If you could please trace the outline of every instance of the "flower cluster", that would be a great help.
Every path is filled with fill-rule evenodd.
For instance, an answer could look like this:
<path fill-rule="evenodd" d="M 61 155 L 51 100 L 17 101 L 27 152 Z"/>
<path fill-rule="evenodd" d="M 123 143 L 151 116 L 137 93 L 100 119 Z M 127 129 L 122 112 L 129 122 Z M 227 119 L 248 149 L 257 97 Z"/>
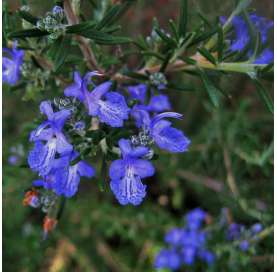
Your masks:
<path fill-rule="evenodd" d="M 249 241 L 256 235 L 262 231 L 263 229 L 262 225 L 259 223 L 257 223 L 253 225 L 248 229 L 243 225 L 235 223 L 233 223 L 229 225 L 226 236 L 229 241 L 233 241 L 238 242 L 239 247 L 242 251 L 246 251 L 248 250 L 250 245 Z"/>
<path fill-rule="evenodd" d="M 249 58 L 253 55 L 253 49 L 250 48 L 251 38 L 251 31 L 247 21 L 241 16 L 235 16 L 232 21 L 233 31 L 229 36 L 230 42 L 229 50 L 232 52 L 241 52 L 246 51 Z M 259 54 L 253 61 L 253 63 L 258 64 L 268 64 L 273 62 L 274 55 L 272 50 L 266 46 L 269 39 L 268 34 L 269 30 L 273 27 L 273 22 L 263 17 L 258 16 L 254 13 L 249 15 L 250 22 L 251 22 L 256 33 L 256 35 L 260 35 L 261 44 L 263 48 Z M 227 19 L 224 17 L 221 17 L 221 21 L 224 25 Z"/>
<path fill-rule="evenodd" d="M 71 115 L 71 109 L 65 109 L 55 112 L 53 110 L 51 103 L 48 101 L 43 101 L 40 105 L 40 111 L 47 116 L 47 120 L 40 125 L 30 134 L 30 141 L 35 143 L 33 150 L 29 153 L 28 160 L 29 165 L 32 170 L 38 173 L 41 178 L 32 183 L 36 186 L 41 186 L 47 189 L 51 189 L 58 195 L 63 195 L 67 197 L 72 197 L 77 191 L 80 180 L 80 176 L 90 177 L 94 177 L 95 170 L 88 164 L 84 161 L 80 160 L 78 152 L 74 151 L 72 146 L 68 141 L 63 132 L 63 128 L 66 121 Z"/>
<path fill-rule="evenodd" d="M 150 160 L 154 154 L 153 147 L 154 143 L 160 148 L 174 153 L 187 151 L 190 141 L 180 130 L 172 127 L 172 123 L 165 118 L 175 118 L 180 119 L 183 115 L 173 112 L 162 112 L 171 108 L 168 97 L 162 94 L 154 95 L 152 89 L 150 101 L 146 102 L 148 87 L 143 84 L 127 87 L 129 95 L 129 102 L 134 105 L 129 108 L 121 89 L 116 91 L 112 90 L 112 81 L 106 81 L 96 86 L 91 77 L 102 75 L 95 71 L 86 73 L 82 78 L 79 72 L 74 72 L 74 82 L 64 89 L 65 99 L 41 102 L 40 111 L 48 118 L 30 134 L 30 141 L 34 143 L 34 148 L 29 152 L 28 162 L 31 169 L 41 177 L 33 182 L 34 186 L 50 190 L 59 196 L 71 197 L 77 193 L 81 176 L 90 178 L 95 176 L 95 170 L 87 163 L 81 159 L 80 150 L 80 145 L 84 145 L 91 149 L 91 139 L 87 138 L 86 124 L 85 119 L 90 118 L 97 121 L 97 130 L 108 128 L 114 129 L 123 127 L 125 121 L 134 119 L 135 123 L 134 128 L 138 132 L 129 139 L 120 138 L 114 147 L 121 157 L 111 163 L 109 171 L 111 189 L 118 201 L 122 205 L 130 204 L 139 206 L 146 194 L 146 185 L 142 184 L 142 179 L 154 175 L 155 170 Z M 82 138 L 81 144 L 76 145 L 70 134 L 71 129 Z M 84 120 L 73 121 L 78 113 L 75 106 L 77 102 Z M 98 141 L 99 146 L 106 142 L 105 137 Z M 88 130 L 93 133 L 94 129 L 90 127 Z M 101 151 L 106 152 L 105 148 Z"/>
<path fill-rule="evenodd" d="M 192 266 L 197 260 L 201 260 L 210 265 L 215 261 L 215 256 L 212 252 L 208 250 L 206 245 L 207 239 L 207 232 L 202 229 L 202 225 L 205 218 L 206 214 L 202 209 L 197 208 L 187 213 L 186 218 L 186 225 L 182 228 L 173 228 L 166 234 L 165 238 L 168 248 L 162 249 L 158 254 L 155 259 L 155 268 L 159 269 L 164 268 L 169 269 L 173 271 L 177 270 L 185 266 Z"/>
<path fill-rule="evenodd" d="M 49 37 L 49 40 L 55 40 L 63 34 L 64 34 L 65 30 L 65 24 L 63 24 L 63 21 L 65 17 L 64 14 L 64 10 L 59 6 L 54 6 L 51 12 L 47 12 L 46 16 L 42 19 L 37 22 L 37 28 L 41 30 L 46 31 L 50 33 Z"/>
<path fill-rule="evenodd" d="M 2 78 L 3 82 L 9 85 L 14 86 L 18 81 L 20 76 L 22 63 L 23 63 L 24 54 L 24 50 L 18 50 L 17 47 L 17 42 L 13 42 L 13 44 L 12 49 L 7 48 L 3 48 L 3 51 L 4 55 L 2 59 Z"/>

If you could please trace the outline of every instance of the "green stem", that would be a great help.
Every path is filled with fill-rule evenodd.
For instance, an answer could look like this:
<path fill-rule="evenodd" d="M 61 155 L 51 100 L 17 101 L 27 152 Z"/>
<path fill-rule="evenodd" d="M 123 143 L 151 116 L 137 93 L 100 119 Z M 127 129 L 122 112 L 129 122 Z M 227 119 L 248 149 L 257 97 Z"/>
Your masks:
<path fill-rule="evenodd" d="M 255 238 L 252 238 L 250 242 L 255 242 L 260 241 L 264 239 L 272 233 L 274 232 L 274 225 L 271 225 L 271 226 L 265 229 L 254 237 Z"/>

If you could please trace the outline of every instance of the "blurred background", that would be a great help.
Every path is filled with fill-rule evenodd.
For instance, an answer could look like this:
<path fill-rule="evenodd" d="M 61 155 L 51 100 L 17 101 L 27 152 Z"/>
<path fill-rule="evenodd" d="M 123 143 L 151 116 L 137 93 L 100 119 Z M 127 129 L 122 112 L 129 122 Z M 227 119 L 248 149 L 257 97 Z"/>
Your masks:
<path fill-rule="evenodd" d="M 200 207 L 207 211 L 214 221 L 224 207 L 228 208 L 233 220 L 247 225 L 255 222 L 234 198 L 226 183 L 228 178 L 233 178 L 238 186 L 241 196 L 253 210 L 273 216 L 273 118 L 258 98 L 255 88 L 245 75 L 229 75 L 221 79 L 220 85 L 232 98 L 223 99 L 220 108 L 215 110 L 199 84 L 199 90 L 193 93 L 172 91 L 168 93 L 175 111 L 184 114 L 184 120 L 177 124 L 193 142 L 188 153 L 176 155 L 161 153 L 158 161 L 154 162 L 157 170 L 155 176 L 146 180 L 148 187 L 147 197 L 140 207 L 129 206 L 123 207 L 118 204 L 111 192 L 108 184 L 104 184 L 104 193 L 97 186 L 99 177 L 90 181 L 82 181 L 78 195 L 67 203 L 62 217 L 56 229 L 46 241 L 42 241 L 42 231 L 41 227 L 43 215 L 40 211 L 22 206 L 24 190 L 29 187 L 34 177 L 33 173 L 28 169 L 17 166 L 26 163 L 27 142 L 31 123 L 38 113 L 38 103 L 31 100 L 26 102 L 22 101 L 22 89 L 13 90 L 3 89 L 3 272 L 62 271 L 99 271 L 130 272 L 153 271 L 153 259 L 159 248 L 163 246 L 163 238 L 166 231 L 174 226 L 182 225 L 184 213 L 193 208 Z M 151 30 L 153 17 L 157 17 L 162 25 L 166 28 L 169 18 L 177 18 L 179 10 L 179 0 L 144 0 L 135 5 L 122 20 L 123 32 L 132 36 L 139 34 L 148 35 Z M 190 27 L 197 23 L 197 11 L 212 19 L 216 16 L 229 14 L 234 1 L 211 0 L 189 0 Z M 254 263 L 248 271 L 272 271 L 273 239 L 265 239 L 259 246 L 258 255 L 269 257 Z M 273 0 L 260 1 L 256 0 L 252 5 L 258 14 L 273 19 Z M 44 14 L 53 7 L 54 1 L 34 1 L 28 1 L 33 14 Z M 193 81 L 198 84 L 192 76 L 174 78 L 175 82 Z M 11 11 L 16 10 L 21 2 L 9 0 L 8 5 Z"/>

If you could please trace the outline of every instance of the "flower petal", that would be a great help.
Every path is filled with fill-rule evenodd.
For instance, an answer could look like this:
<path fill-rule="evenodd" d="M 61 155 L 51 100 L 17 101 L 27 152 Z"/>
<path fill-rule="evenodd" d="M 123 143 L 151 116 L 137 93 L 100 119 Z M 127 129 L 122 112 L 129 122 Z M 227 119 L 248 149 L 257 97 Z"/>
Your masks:
<path fill-rule="evenodd" d="M 61 131 L 63 127 L 66 120 L 70 117 L 71 113 L 71 111 L 67 109 L 64 109 L 54 113 L 53 116 L 53 123 L 56 129 L 59 129 L 57 130 Z"/>
<path fill-rule="evenodd" d="M 57 152 L 60 154 L 70 153 L 73 149 L 73 146 L 69 143 L 68 142 L 65 137 L 64 134 L 60 133 L 56 133 L 57 145 Z"/>
<path fill-rule="evenodd" d="M 105 82 L 99 85 L 95 88 L 94 89 L 90 94 L 90 97 L 95 100 L 99 100 L 104 94 L 108 92 L 112 84 L 113 83 L 108 81 L 106 82 Z"/>
<path fill-rule="evenodd" d="M 139 176 L 142 178 L 153 176 L 155 172 L 155 168 L 153 167 L 152 163 L 146 160 L 141 159 L 137 159 L 133 161 L 132 162 L 132 166 L 134 174 Z"/>
<path fill-rule="evenodd" d="M 53 112 L 52 106 L 50 101 L 42 101 L 40 105 L 40 109 L 41 113 L 45 114 L 48 118 L 49 120 L 53 120 L 52 119 L 54 113 Z"/>
<path fill-rule="evenodd" d="M 168 97 L 165 95 L 155 95 L 157 96 L 152 96 L 149 103 L 148 108 L 148 110 L 155 112 L 162 112 L 166 110 L 170 110 L 171 108 L 171 106 Z"/>
<path fill-rule="evenodd" d="M 147 85 L 143 84 L 138 84 L 140 85 L 130 86 L 128 87 L 128 91 L 132 99 L 136 99 L 137 100 L 141 103 L 143 104 L 145 100 L 147 89 Z"/>
<path fill-rule="evenodd" d="M 146 194 L 146 186 L 142 184 L 140 178 L 135 176 L 131 177 L 125 176 L 124 178 L 117 180 L 111 180 L 110 186 L 117 199 L 121 205 L 125 205 L 129 204 L 136 205 L 134 206 L 139 205 L 142 201 Z"/>
<path fill-rule="evenodd" d="M 80 177 L 77 172 L 77 165 L 73 165 L 75 166 L 71 166 L 68 168 L 61 168 L 57 170 L 55 176 L 55 180 L 54 191 L 59 195 L 63 195 L 66 197 L 71 197 L 77 193 L 79 184 L 80 182 Z"/>
<path fill-rule="evenodd" d="M 156 144 L 162 149 L 164 149 L 174 153 L 183 152 L 187 151 L 190 141 L 187 137 L 184 136 L 183 132 L 177 129 L 173 128 L 167 125 L 171 122 L 161 120 L 155 126 L 152 132 L 152 136 Z"/>
<path fill-rule="evenodd" d="M 124 177 L 125 173 L 125 165 L 124 160 L 116 160 L 111 163 L 109 171 L 109 175 L 111 179 L 116 179 L 116 180 L 121 178 Z"/>
<path fill-rule="evenodd" d="M 87 163 L 84 161 L 80 161 L 77 165 L 78 169 L 77 169 L 80 176 L 84 176 L 90 178 L 94 176 L 95 176 L 95 169 Z"/>
<path fill-rule="evenodd" d="M 54 133 L 52 128 L 46 128 L 50 125 L 49 121 L 45 121 L 33 131 L 31 132 L 30 137 L 30 141 L 35 141 L 42 140 L 47 141 L 51 139 L 53 137 Z"/>
<path fill-rule="evenodd" d="M 52 167 L 55 158 L 56 148 L 56 139 L 52 139 L 45 144 L 47 145 L 43 145 L 41 142 L 36 142 L 34 148 L 29 154 L 28 158 L 28 162 L 30 166 L 31 170 L 38 171 L 41 176 L 43 176 L 47 175 L 50 171 Z"/>
<path fill-rule="evenodd" d="M 123 156 L 128 155 L 132 150 L 131 144 L 130 140 L 124 139 L 120 139 L 118 143 L 119 146 Z"/>
<path fill-rule="evenodd" d="M 113 92 L 106 94 L 106 101 L 101 100 L 97 103 L 100 105 L 99 112 L 99 116 L 100 121 L 105 123 L 113 127 L 122 127 L 123 125 L 123 120 L 129 119 L 128 118 L 129 109 L 128 107 L 123 96 L 117 93 Z"/>

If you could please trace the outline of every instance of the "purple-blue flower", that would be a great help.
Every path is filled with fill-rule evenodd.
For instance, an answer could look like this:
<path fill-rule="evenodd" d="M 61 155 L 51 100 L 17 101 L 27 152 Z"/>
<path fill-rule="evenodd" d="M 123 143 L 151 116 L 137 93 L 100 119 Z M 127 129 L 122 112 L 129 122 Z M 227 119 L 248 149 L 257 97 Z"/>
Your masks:
<path fill-rule="evenodd" d="M 116 92 L 109 92 L 112 82 L 105 82 L 99 85 L 93 89 L 93 91 L 89 92 L 88 85 L 92 76 L 99 75 L 97 72 L 90 72 L 85 75 L 83 80 L 78 72 L 74 72 L 74 83 L 67 87 L 64 91 L 65 96 L 69 96 L 74 97 L 83 102 L 87 109 L 90 116 L 94 116 L 99 118 L 100 122 L 105 123 L 113 127 L 122 127 L 124 120 L 128 120 L 129 109 L 127 105 L 124 97 L 120 94 Z"/>
<path fill-rule="evenodd" d="M 185 226 L 181 228 L 174 228 L 168 231 L 165 237 L 165 241 L 169 246 L 169 250 L 164 249 L 156 256 L 155 263 L 156 268 L 158 263 L 160 268 L 165 268 L 174 269 L 167 264 L 170 262 L 170 256 L 169 252 L 173 251 L 178 257 L 180 262 L 178 268 L 178 269 L 184 265 L 188 266 L 192 266 L 198 260 L 202 260 L 208 265 L 212 265 L 215 260 L 215 254 L 207 249 L 207 234 L 204 230 L 200 229 L 203 220 L 206 215 L 206 213 L 202 210 L 198 208 L 189 212 L 186 216 L 187 220 Z M 190 224 L 194 221 L 193 225 Z M 196 221 L 197 223 L 195 226 Z"/>
<path fill-rule="evenodd" d="M 243 240 L 242 243 L 241 241 L 239 246 L 242 251 L 247 251 L 249 248 L 249 242 L 247 240 Z"/>
<path fill-rule="evenodd" d="M 159 113 L 171 109 L 171 105 L 167 96 L 163 94 L 153 95 L 152 93 L 152 95 L 148 104 L 147 104 L 146 100 L 147 94 L 147 85 L 143 84 L 137 84 L 139 85 L 130 86 L 128 87 L 128 91 L 130 95 L 131 99 L 135 99 L 139 102 L 137 106 L 141 106 L 145 110 L 149 112 Z"/>
<path fill-rule="evenodd" d="M 40 105 L 40 111 L 47 116 L 48 120 L 44 121 L 38 128 L 31 132 L 30 141 L 36 142 L 33 150 L 29 154 L 28 159 L 29 167 L 35 171 L 38 171 L 40 175 L 46 175 L 51 169 L 56 153 L 63 154 L 71 152 L 73 149 L 72 145 L 68 142 L 65 136 L 62 131 L 65 122 L 69 117 L 71 115 L 71 111 L 66 109 L 56 112 L 53 111 L 50 101 L 43 101 Z M 45 144 L 42 142 L 46 142 Z"/>
<path fill-rule="evenodd" d="M 145 113 L 144 120 L 144 124 L 149 133 L 156 145 L 160 148 L 168 151 L 174 153 L 184 152 L 188 150 L 188 146 L 190 145 L 190 140 L 184 135 L 182 131 L 172 127 L 172 123 L 163 119 L 168 118 L 175 118 L 180 119 L 183 115 L 173 112 L 165 112 L 155 116 L 150 120 Z"/>
<path fill-rule="evenodd" d="M 228 240 L 232 240 L 239 239 L 243 230 L 244 230 L 244 226 L 240 224 L 234 223 L 233 223 L 228 227 L 227 234 L 227 238 Z"/>
<path fill-rule="evenodd" d="M 267 48 L 263 50 L 259 56 L 255 59 L 254 63 L 257 64 L 268 64 L 273 62 L 274 60 L 274 53 L 271 49 Z"/>
<path fill-rule="evenodd" d="M 195 209 L 187 213 L 186 218 L 187 225 L 191 230 L 195 230 L 200 228 L 202 224 L 204 219 L 205 219 L 206 214 L 202 209 L 198 208 Z"/>
<path fill-rule="evenodd" d="M 14 165 L 13 166 L 18 164 L 19 159 L 20 159 L 18 155 L 10 155 L 8 158 L 8 162 L 10 165 Z"/>
<path fill-rule="evenodd" d="M 154 263 L 155 268 L 159 269 L 166 268 L 173 270 L 177 270 L 181 265 L 181 262 L 179 254 L 175 251 L 171 249 L 162 249 L 156 257 L 155 260 L 155 265 Z"/>
<path fill-rule="evenodd" d="M 66 154 L 60 158 L 54 160 L 52 167 L 51 172 L 42 179 L 34 181 L 33 185 L 37 186 L 41 186 L 49 190 L 53 190 L 57 195 L 63 195 L 68 198 L 74 196 L 77 192 L 80 181 L 80 177 L 85 177 L 90 178 L 95 176 L 95 169 L 84 161 L 80 161 L 74 164 L 71 163 L 80 155 L 78 153 L 73 151 L 72 153 Z"/>
<path fill-rule="evenodd" d="M 261 232 L 263 229 L 263 228 L 262 224 L 258 223 L 254 224 L 251 228 L 251 230 L 253 234 L 257 234 Z"/>
<path fill-rule="evenodd" d="M 133 99 L 137 100 L 142 104 L 144 104 L 146 97 L 147 89 L 147 85 L 143 84 L 137 84 L 139 85 L 130 86 L 128 87 L 128 91 L 130 95 L 131 99 Z"/>
<path fill-rule="evenodd" d="M 153 176 L 155 172 L 153 165 L 148 161 L 141 158 L 149 152 L 148 148 L 144 147 L 132 147 L 130 141 L 122 138 L 119 142 L 119 146 L 122 154 L 122 159 L 117 160 L 113 161 L 110 167 L 109 173 L 111 180 L 110 186 L 117 199 L 121 205 L 125 205 L 130 204 L 135 205 L 139 205 L 142 201 L 146 194 L 146 185 L 143 185 L 141 181 L 142 178 Z"/>
<path fill-rule="evenodd" d="M 17 50 L 17 42 L 13 42 L 13 46 L 12 49 L 4 48 L 3 49 L 3 53 L 6 53 L 6 56 L 3 56 L 2 61 L 2 78 L 3 82 L 8 84 L 12 86 L 16 84 L 19 79 L 21 66 L 23 62 L 24 55 L 24 51 L 22 50 Z"/>
<path fill-rule="evenodd" d="M 249 26 L 243 17 L 239 16 L 235 16 L 232 21 L 232 25 L 234 30 L 233 33 L 229 36 L 230 40 L 230 45 L 229 50 L 233 52 L 237 51 L 241 52 L 249 46 L 251 39 Z M 273 22 L 263 17 L 259 16 L 252 12 L 249 17 L 249 18 L 254 27 L 254 30 L 260 34 L 261 38 L 261 43 L 264 47 L 268 41 L 268 34 L 269 30 L 273 27 Z M 262 52 L 256 58 L 253 63 L 258 64 L 267 64 L 273 62 L 273 52 L 268 48 L 264 48 Z M 254 53 L 250 47 L 247 54 L 250 56 Z M 226 17 L 221 17 L 221 22 L 223 25 L 226 21 Z"/>
<path fill-rule="evenodd" d="M 150 128 L 150 134 L 157 145 L 162 149 L 175 153 L 183 152 L 187 151 L 190 144 L 190 140 L 184 135 L 182 131 L 172 127 L 172 123 L 163 119 L 168 118 L 176 118 L 178 119 L 182 117 L 182 115 L 177 113 L 171 112 L 165 112 L 155 116 L 151 121 L 149 128 Z"/>
<path fill-rule="evenodd" d="M 174 229 L 169 230 L 166 235 L 165 238 L 165 242 L 169 244 L 170 245 L 174 246 L 178 246 L 182 245 L 183 241 L 184 241 L 185 237 L 186 234 L 184 229 L 182 228 L 172 228 Z"/>
<path fill-rule="evenodd" d="M 156 95 L 152 96 L 148 105 L 147 106 L 147 110 L 149 111 L 158 113 L 169 110 L 171 109 L 171 105 L 169 101 L 168 96 L 161 94 L 160 95 Z"/>

